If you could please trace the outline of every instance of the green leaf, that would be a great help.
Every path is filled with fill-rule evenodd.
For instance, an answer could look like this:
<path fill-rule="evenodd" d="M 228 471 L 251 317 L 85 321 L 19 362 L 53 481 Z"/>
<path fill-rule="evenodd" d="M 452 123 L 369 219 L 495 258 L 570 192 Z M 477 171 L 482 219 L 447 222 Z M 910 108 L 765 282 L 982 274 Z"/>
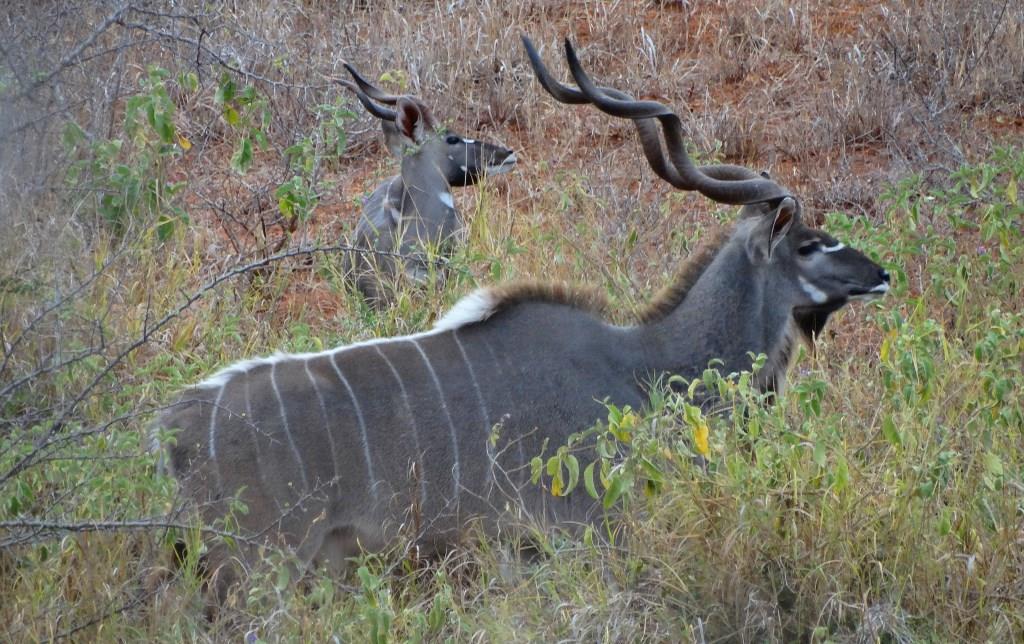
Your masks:
<path fill-rule="evenodd" d="M 603 503 L 603 507 L 607 510 L 619 500 L 632 486 L 632 479 L 618 471 L 610 479 L 609 484 L 604 496 Z"/>
<path fill-rule="evenodd" d="M 531 483 L 535 485 L 539 482 L 544 466 L 543 460 L 540 456 L 536 456 L 531 459 Z"/>
<path fill-rule="evenodd" d="M 587 492 L 593 499 L 598 499 L 599 495 L 595 485 L 594 474 L 594 470 L 596 462 L 590 462 L 584 470 L 584 485 Z"/>
<path fill-rule="evenodd" d="M 994 476 L 1002 477 L 1004 472 L 1002 461 L 998 454 L 991 452 L 986 452 L 984 455 L 984 462 L 987 473 Z"/>
<path fill-rule="evenodd" d="M 827 463 L 827 453 L 824 441 L 818 441 L 814 444 L 813 451 L 813 460 L 818 467 L 824 469 Z"/>
<path fill-rule="evenodd" d="M 888 416 L 883 420 L 882 429 L 883 436 L 888 442 L 894 446 L 899 447 L 903 445 L 902 437 L 891 416 Z"/>
<path fill-rule="evenodd" d="M 850 476 L 847 461 L 841 456 L 839 455 L 833 475 L 833 482 L 832 486 L 834 491 L 840 492 L 848 486 Z"/>
<path fill-rule="evenodd" d="M 156 229 L 158 239 L 163 242 L 170 238 L 172 235 L 174 230 L 176 219 L 165 214 L 161 214 L 158 220 Z"/>
<path fill-rule="evenodd" d="M 138 110 L 150 100 L 146 95 L 136 95 L 129 98 L 126 103 L 126 112 L 134 112 Z"/>
<path fill-rule="evenodd" d="M 279 210 L 285 219 L 291 219 L 294 215 L 294 206 L 292 200 L 288 197 L 281 197 L 278 201 Z"/>
<path fill-rule="evenodd" d="M 371 591 L 375 589 L 377 585 L 377 579 L 371 574 L 366 566 L 360 566 L 357 570 L 357 575 L 360 580 L 362 588 L 365 590 Z"/>
<path fill-rule="evenodd" d="M 226 104 L 234 99 L 236 87 L 235 84 L 227 74 L 222 76 L 222 77 L 215 96 L 216 101 L 221 104 Z"/>
<path fill-rule="evenodd" d="M 174 142 L 174 137 L 175 129 L 169 114 L 161 112 L 155 114 L 154 128 L 162 142 L 170 144 Z"/>
<path fill-rule="evenodd" d="M 652 482 L 658 485 L 664 482 L 664 475 L 658 466 L 654 464 L 651 460 L 646 457 L 641 456 L 638 461 L 645 476 Z"/>
<path fill-rule="evenodd" d="M 275 586 L 278 591 L 284 590 L 288 585 L 290 581 L 290 574 L 288 566 L 284 565 L 278 567 L 277 575 L 276 579 Z"/>
<path fill-rule="evenodd" d="M 242 138 L 231 159 L 231 167 L 240 174 L 243 174 L 251 167 L 253 159 L 253 153 L 251 140 L 247 138 Z"/>
<path fill-rule="evenodd" d="M 548 458 L 546 465 L 546 471 L 549 476 L 555 476 L 560 469 L 559 457 L 557 455 Z"/>
<path fill-rule="evenodd" d="M 79 145 L 87 140 L 87 136 L 84 130 L 74 121 L 67 121 L 64 126 L 61 136 L 63 145 L 68 152 L 73 151 Z"/>
<path fill-rule="evenodd" d="M 180 75 L 179 79 L 179 83 L 187 92 L 192 93 L 196 92 L 198 90 L 199 82 L 198 75 L 194 72 L 188 72 Z"/>
<path fill-rule="evenodd" d="M 579 480 L 579 463 L 577 458 L 571 454 L 565 456 L 564 462 L 569 475 L 569 478 L 566 485 L 565 493 L 567 494 L 575 488 Z"/>

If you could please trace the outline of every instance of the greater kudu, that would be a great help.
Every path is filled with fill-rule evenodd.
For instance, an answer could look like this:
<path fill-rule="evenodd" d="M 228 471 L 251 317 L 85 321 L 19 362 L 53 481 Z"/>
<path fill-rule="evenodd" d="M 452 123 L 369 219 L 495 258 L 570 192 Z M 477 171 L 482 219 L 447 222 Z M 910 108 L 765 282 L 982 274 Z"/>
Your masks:
<path fill-rule="evenodd" d="M 585 74 L 568 42 L 565 50 L 579 90 L 553 82 L 528 40 L 524 42 L 542 86 L 562 102 L 589 102 L 614 115 L 637 119 L 645 154 L 661 176 L 682 190 L 696 190 L 720 203 L 745 204 L 738 224 L 699 251 L 631 326 L 612 325 L 601 316 L 602 300 L 591 291 L 544 283 L 520 283 L 481 289 L 463 298 L 430 331 L 409 336 L 374 340 L 309 354 L 279 354 L 233 364 L 183 393 L 158 423 L 179 430 L 168 459 L 185 492 L 203 507 L 207 520 L 223 514 L 235 494 L 249 506 L 239 525 L 250 534 L 271 535 L 295 549 L 301 561 L 340 564 L 360 550 L 383 549 L 405 530 L 423 548 L 442 548 L 459 538 L 472 520 L 492 534 L 515 512 L 564 527 L 591 520 L 598 509 L 585 491 L 554 498 L 529 483 L 529 462 L 546 444 L 557 446 L 607 415 L 603 401 L 639 409 L 650 399 L 645 385 L 669 373 L 693 379 L 715 358 L 726 372 L 750 369 L 752 353 L 769 356 L 758 383 L 763 391 L 779 392 L 794 343 L 812 340 L 830 315 L 851 300 L 879 297 L 888 290 L 889 274 L 865 256 L 802 222 L 800 203 L 777 183 L 734 165 L 696 167 L 686 155 L 677 116 L 659 103 L 630 101 L 623 93 L 598 89 Z M 211 552 L 214 566 L 225 560 L 222 547 Z M 669 157 L 665 159 L 655 120 L 659 120 Z"/>
<path fill-rule="evenodd" d="M 353 91 L 366 110 L 381 120 L 386 148 L 401 160 L 401 172 L 380 185 L 367 199 L 353 235 L 352 246 L 363 250 L 345 254 L 344 271 L 371 303 L 381 305 L 389 300 L 396 280 L 405 278 L 414 283 L 423 283 L 431 273 L 431 257 L 439 258 L 437 276 L 444 279 L 444 264 L 454 245 L 465 236 L 465 228 L 454 203 L 451 187 L 472 186 L 483 176 L 503 173 L 511 170 L 518 161 L 514 152 L 501 146 L 463 137 L 439 125 L 426 105 L 416 96 L 388 94 L 371 84 L 346 62 L 346 68 L 356 82 L 340 81 L 341 85 Z"/>

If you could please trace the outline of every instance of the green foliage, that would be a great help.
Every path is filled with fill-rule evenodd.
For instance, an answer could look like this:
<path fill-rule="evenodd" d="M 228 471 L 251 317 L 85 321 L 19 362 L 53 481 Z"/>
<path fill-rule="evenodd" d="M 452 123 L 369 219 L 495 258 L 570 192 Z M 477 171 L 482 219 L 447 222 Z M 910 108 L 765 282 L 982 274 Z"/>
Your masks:
<path fill-rule="evenodd" d="M 297 218 L 301 221 L 307 221 L 319 200 L 318 170 L 322 159 L 340 156 L 345 150 L 347 139 L 345 132 L 346 121 L 353 119 L 356 114 L 336 103 L 319 105 L 316 109 L 318 123 L 314 132 L 286 149 L 285 154 L 289 167 L 295 174 L 288 180 L 280 184 L 274 192 L 281 213 L 287 219 Z"/>
<path fill-rule="evenodd" d="M 356 118 L 356 114 L 343 105 L 338 98 L 334 103 L 317 105 L 318 123 L 316 133 L 318 141 L 323 147 L 325 156 L 340 157 L 346 150 L 348 138 L 346 133 L 349 122 Z"/>
<path fill-rule="evenodd" d="M 154 222 L 160 240 L 170 238 L 176 224 L 188 222 L 188 216 L 176 199 L 186 182 L 170 180 L 167 166 L 192 145 L 177 132 L 174 123 L 174 106 L 169 97 L 167 86 L 169 73 L 160 67 L 150 67 L 141 82 L 141 92 L 132 96 L 126 101 L 123 127 L 124 138 L 90 140 L 85 131 L 74 121 L 67 122 L 61 135 L 66 152 L 77 158 L 69 167 L 66 178 L 68 183 L 84 201 L 93 201 L 96 211 L 115 234 L 122 234 L 133 221 Z"/>
<path fill-rule="evenodd" d="M 267 146 L 266 130 L 269 126 L 272 114 L 266 99 L 260 95 L 254 86 L 250 85 L 239 88 L 232 75 L 226 72 L 221 77 L 215 93 L 214 100 L 221 110 L 221 114 L 225 121 L 238 135 L 234 151 L 231 157 L 231 166 L 238 174 L 244 174 L 252 167 L 254 150 L 252 146 L 254 142 L 262 148 Z"/>
<path fill-rule="evenodd" d="M 267 551 L 229 613 L 263 640 L 362 641 L 558 640 L 732 638 L 741 632 L 756 640 L 850 641 L 867 620 L 877 618 L 892 640 L 1015 641 L 1024 630 L 1019 601 L 1021 490 L 1024 485 L 1024 315 L 1019 302 L 1024 273 L 1024 214 L 1017 188 L 1024 173 L 1024 150 L 1000 150 L 987 161 L 960 170 L 939 190 L 913 177 L 890 188 L 881 220 L 830 212 L 824 228 L 882 262 L 895 277 L 888 299 L 839 312 L 834 326 L 859 333 L 856 353 L 825 335 L 814 353 L 802 352 L 786 394 L 770 407 L 754 386 L 762 355 L 751 373 L 723 374 L 714 363 L 697 380 L 653 383 L 643 410 L 608 405 L 605 420 L 561 445 L 549 444 L 530 464 L 534 481 L 555 496 L 585 495 L 609 510 L 605 545 L 596 526 L 577 535 L 532 534 L 535 558 L 521 562 L 498 540 L 467 546 L 445 561 L 422 564 L 396 552 L 360 559 L 342 581 L 316 570 L 300 576 L 288 555 Z M 8 472 L 35 447 L 53 440 L 46 410 L 97 377 L 103 385 L 59 435 L 45 459 L 0 485 L 0 521 L 47 518 L 83 523 L 163 515 L 173 504 L 175 483 L 155 474 L 144 419 L 133 416 L 141 401 L 167 401 L 171 393 L 234 360 L 276 348 L 313 352 L 351 340 L 421 331 L 455 296 L 479 282 L 542 273 L 603 281 L 617 298 L 629 279 L 595 269 L 586 245 L 602 241 L 596 231 L 552 232 L 527 217 L 508 223 L 486 189 L 471 220 L 469 245 L 452 256 L 443 300 L 410 291 L 384 314 L 339 293 L 339 315 L 323 320 L 274 308 L 294 274 L 262 273 L 226 296 L 202 301 L 161 335 L 159 349 L 134 356 L 104 378 L 102 356 L 86 356 L 4 402 L 4 413 L 38 413 L 37 421 L 0 434 L 0 472 Z M 203 624 L 198 530 L 155 530 L 45 536 L 10 550 L 15 566 L 0 558 L 4 618 L 29 625 L 20 639 L 43 639 L 55 614 L 69 627 L 111 613 L 96 629 L 109 638 L 174 640 L 237 637 L 222 624 Z M 72 186 L 118 196 L 96 206 L 113 228 L 158 221 L 181 196 L 167 189 L 167 163 L 188 152 L 167 97 L 172 77 L 154 69 L 131 104 L 121 139 L 93 142 L 73 123 L 65 131 L 64 143 L 77 160 Z M 116 301 L 106 286 L 70 306 L 64 321 L 114 309 L 104 333 L 136 334 L 152 307 L 169 306 L 199 278 L 182 236 L 171 236 L 158 254 L 150 245 L 132 251 L 144 286 Z M 344 111 L 286 151 L 291 176 L 275 195 L 284 214 L 304 218 L 316 204 L 322 158 L 339 152 Z M 178 536 L 189 542 L 183 573 L 163 589 L 150 610 L 114 611 L 138 590 L 141 573 L 161 566 L 160 554 Z M 256 154 L 263 121 L 260 99 L 221 80 L 217 105 Z M 577 177 L 543 200 L 587 213 L 604 207 Z M 230 533 L 245 504 L 234 502 L 234 514 L 212 527 Z M 645 243 L 629 227 L 620 246 L 625 253 Z M 199 92 L 198 81 L 185 74 L 173 81 L 185 92 Z M 312 271 L 331 285 L 338 281 L 326 260 Z M 65 351 L 83 349 L 81 339 L 67 337 Z M 693 235 L 675 238 L 676 247 L 692 248 Z M 709 393 L 727 409 L 708 408 Z M 232 141 L 242 171 L 245 153 Z M 159 197 L 146 201 L 151 180 Z"/>

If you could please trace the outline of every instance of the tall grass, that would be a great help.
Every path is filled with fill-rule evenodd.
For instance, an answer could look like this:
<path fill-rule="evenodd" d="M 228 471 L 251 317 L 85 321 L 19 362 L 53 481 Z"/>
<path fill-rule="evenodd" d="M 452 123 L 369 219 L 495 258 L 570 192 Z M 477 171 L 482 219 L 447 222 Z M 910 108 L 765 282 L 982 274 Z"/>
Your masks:
<path fill-rule="evenodd" d="M 6 639 L 237 639 L 240 630 L 266 640 L 673 641 L 1014 641 L 1024 638 L 1024 423 L 1022 416 L 1024 233 L 1018 185 L 1024 175 L 1024 149 L 998 141 L 1021 130 L 1021 8 L 1005 2 L 852 4 L 780 0 L 764 6 L 726 3 L 577 3 L 271 3 L 268 7 L 141 9 L 88 4 L 51 15 L 27 10 L 10 16 L 0 70 L 0 326 L 0 618 Z M 747 412 L 708 420 L 707 470 L 692 466 L 696 422 L 682 398 L 666 395 L 628 417 L 629 445 L 615 443 L 623 463 L 622 516 L 606 527 L 623 535 L 612 548 L 595 539 L 535 534 L 530 557 L 506 543 L 470 542 L 441 562 L 410 562 L 399 552 L 367 557 L 349 579 L 290 579 L 276 552 L 244 582 L 217 624 L 205 623 L 196 561 L 162 584 L 171 541 L 182 536 L 198 547 L 201 534 L 146 450 L 148 417 L 176 390 L 237 359 L 279 350 L 308 351 L 364 338 L 417 331 L 477 284 L 532 275 L 604 287 L 620 323 L 664 280 L 707 231 L 729 224 L 734 214 L 660 185 L 643 169 L 629 126 L 591 110 L 555 105 L 538 90 L 517 43 L 520 30 L 532 34 L 556 70 L 560 38 L 575 35 L 586 65 L 601 81 L 673 105 L 689 124 L 698 152 L 768 169 L 823 213 L 824 228 L 882 262 L 893 274 L 893 292 L 879 304 L 848 307 L 832 322 L 813 355 L 800 355 L 788 394 L 772 409 L 747 404 L 752 395 L 739 381 L 708 378 Z M 376 129 L 331 83 L 343 56 L 373 77 L 388 71 L 392 88 L 418 92 L 462 132 L 503 140 L 524 160 L 515 174 L 458 197 L 470 219 L 470 243 L 455 256 L 445 291 L 404 291 L 391 309 L 376 312 L 342 287 L 335 250 L 356 216 L 360 199 L 395 168 L 379 158 Z"/>

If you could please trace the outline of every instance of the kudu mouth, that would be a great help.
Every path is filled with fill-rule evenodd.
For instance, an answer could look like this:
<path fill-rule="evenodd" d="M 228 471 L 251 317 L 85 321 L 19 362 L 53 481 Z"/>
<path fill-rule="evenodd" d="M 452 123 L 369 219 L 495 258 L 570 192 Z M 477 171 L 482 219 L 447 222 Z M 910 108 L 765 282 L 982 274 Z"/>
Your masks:
<path fill-rule="evenodd" d="M 876 300 L 884 296 L 890 289 L 890 274 L 885 269 L 877 268 L 877 281 L 872 285 L 865 285 L 865 283 L 859 280 L 855 281 L 846 281 L 844 285 L 847 291 L 847 299 L 853 301 L 869 301 Z"/>
<path fill-rule="evenodd" d="M 515 153 L 510 151 L 498 164 L 487 165 L 485 169 L 486 175 L 490 176 L 502 174 L 510 172 L 516 165 L 518 160 Z"/>
<path fill-rule="evenodd" d="M 888 282 L 884 281 L 869 289 L 865 289 L 862 287 L 852 287 L 847 298 L 855 301 L 870 301 L 879 299 L 885 295 L 889 290 L 890 286 Z"/>

